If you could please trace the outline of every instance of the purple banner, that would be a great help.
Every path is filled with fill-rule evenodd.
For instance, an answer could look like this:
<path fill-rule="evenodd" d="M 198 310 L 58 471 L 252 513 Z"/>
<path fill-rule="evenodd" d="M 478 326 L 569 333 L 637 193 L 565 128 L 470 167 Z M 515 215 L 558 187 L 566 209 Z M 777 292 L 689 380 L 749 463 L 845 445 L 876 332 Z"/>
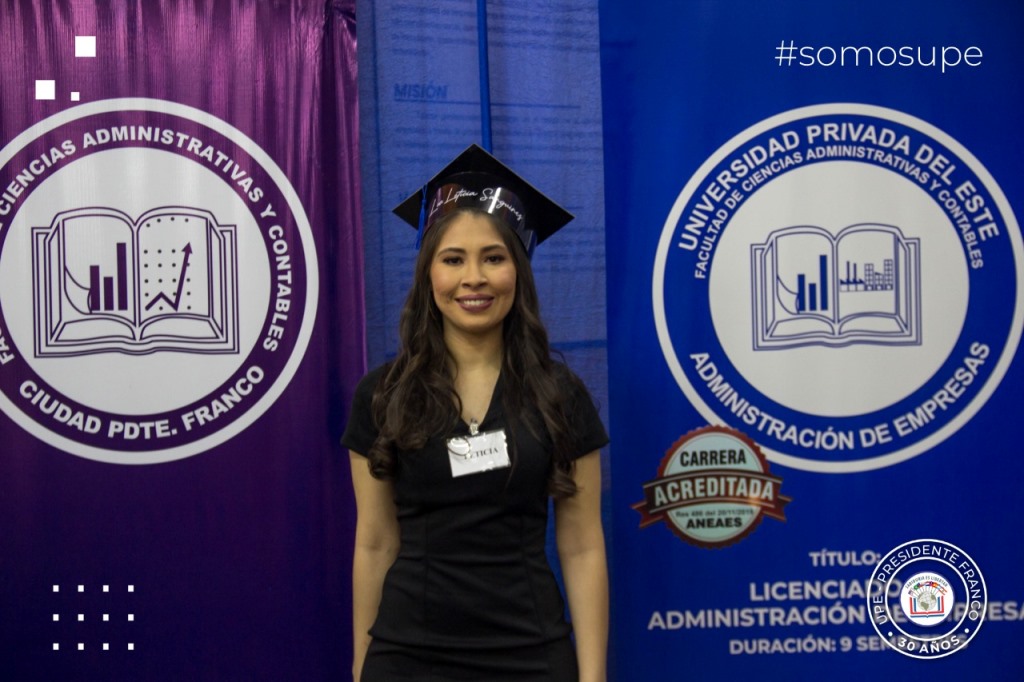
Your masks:
<path fill-rule="evenodd" d="M 350 509 L 346 460 L 338 443 L 350 395 L 365 366 L 357 137 L 354 2 L 85 3 L 7 3 L 0 11 L 6 35 L 0 50 L 0 395 L 0 583 L 3 589 L 0 666 L 5 679 L 337 679 L 348 671 Z"/>

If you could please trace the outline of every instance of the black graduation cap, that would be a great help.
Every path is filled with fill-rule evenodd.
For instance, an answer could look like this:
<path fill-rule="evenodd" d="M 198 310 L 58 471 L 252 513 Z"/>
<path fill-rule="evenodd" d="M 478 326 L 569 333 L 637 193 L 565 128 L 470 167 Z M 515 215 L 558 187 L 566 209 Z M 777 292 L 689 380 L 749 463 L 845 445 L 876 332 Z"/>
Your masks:
<path fill-rule="evenodd" d="M 419 231 L 417 249 L 424 232 L 436 221 L 456 209 L 470 207 L 481 209 L 506 223 L 519 236 L 530 256 L 534 247 L 572 220 L 573 216 L 479 146 L 472 144 L 439 172 L 423 187 L 415 192 L 394 209 L 394 213 Z"/>

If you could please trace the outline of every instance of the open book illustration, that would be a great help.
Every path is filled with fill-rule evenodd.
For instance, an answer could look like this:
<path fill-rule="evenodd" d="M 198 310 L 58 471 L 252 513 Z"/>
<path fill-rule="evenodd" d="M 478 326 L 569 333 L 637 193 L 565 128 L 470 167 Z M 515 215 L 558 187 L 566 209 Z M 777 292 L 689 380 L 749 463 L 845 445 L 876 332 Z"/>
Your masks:
<path fill-rule="evenodd" d="M 183 207 L 161 207 L 146 212 L 136 220 L 114 208 L 90 207 L 57 213 L 48 227 L 36 227 L 32 230 L 36 356 L 68 356 L 105 352 L 136 354 L 170 351 L 210 354 L 238 353 L 237 245 L 234 225 L 220 225 L 209 211 Z"/>
<path fill-rule="evenodd" d="M 836 235 L 815 226 L 794 226 L 773 231 L 764 243 L 751 245 L 754 350 L 767 350 L 809 345 L 844 346 L 859 343 L 886 345 L 921 345 L 920 262 L 919 238 L 905 238 L 898 227 L 875 224 L 858 224 L 846 227 Z"/>

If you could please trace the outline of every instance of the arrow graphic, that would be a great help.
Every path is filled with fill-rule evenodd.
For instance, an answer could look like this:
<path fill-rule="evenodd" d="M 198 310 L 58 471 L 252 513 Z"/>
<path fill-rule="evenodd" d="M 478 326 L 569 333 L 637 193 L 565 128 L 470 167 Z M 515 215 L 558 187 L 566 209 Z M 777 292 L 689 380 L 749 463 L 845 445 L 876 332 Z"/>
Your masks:
<path fill-rule="evenodd" d="M 169 298 L 166 294 L 161 292 L 156 296 L 145 306 L 145 310 L 149 310 L 161 300 L 166 301 L 170 307 L 177 312 L 179 305 L 185 281 L 185 274 L 190 258 L 192 250 L 189 242 L 182 250 L 184 256 L 179 275 L 177 289 L 173 299 Z"/>

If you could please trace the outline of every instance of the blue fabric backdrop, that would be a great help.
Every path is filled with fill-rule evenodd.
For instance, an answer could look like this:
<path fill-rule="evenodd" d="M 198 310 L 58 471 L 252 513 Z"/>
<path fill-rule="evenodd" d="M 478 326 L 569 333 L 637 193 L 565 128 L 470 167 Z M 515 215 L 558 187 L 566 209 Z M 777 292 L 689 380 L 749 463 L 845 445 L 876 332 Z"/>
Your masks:
<path fill-rule="evenodd" d="M 1022 509 L 1014 460 L 1024 379 L 1016 352 L 1021 323 L 1021 241 L 1018 223 L 1024 192 L 1018 161 L 1024 146 L 1017 115 L 1022 103 L 1021 7 L 1006 2 L 721 2 L 641 3 L 601 0 L 608 241 L 609 368 L 613 434 L 630 445 L 613 460 L 615 679 L 932 679 L 1020 679 L 1014 652 L 1023 632 L 1016 575 L 1024 555 L 1012 536 Z M 901 613 L 919 597 L 917 568 L 947 580 L 953 619 Z M 895 548 L 919 538 L 962 550 L 955 562 L 894 557 L 880 573 L 876 567 Z M 775 487 L 767 498 L 729 487 L 753 472 Z M 946 654 L 928 662 L 893 651 L 885 639 L 913 654 Z M 884 235 L 877 250 L 853 235 Z M 876 602 L 871 583 L 891 589 Z M 754 442 L 769 460 L 755 463 Z"/>

